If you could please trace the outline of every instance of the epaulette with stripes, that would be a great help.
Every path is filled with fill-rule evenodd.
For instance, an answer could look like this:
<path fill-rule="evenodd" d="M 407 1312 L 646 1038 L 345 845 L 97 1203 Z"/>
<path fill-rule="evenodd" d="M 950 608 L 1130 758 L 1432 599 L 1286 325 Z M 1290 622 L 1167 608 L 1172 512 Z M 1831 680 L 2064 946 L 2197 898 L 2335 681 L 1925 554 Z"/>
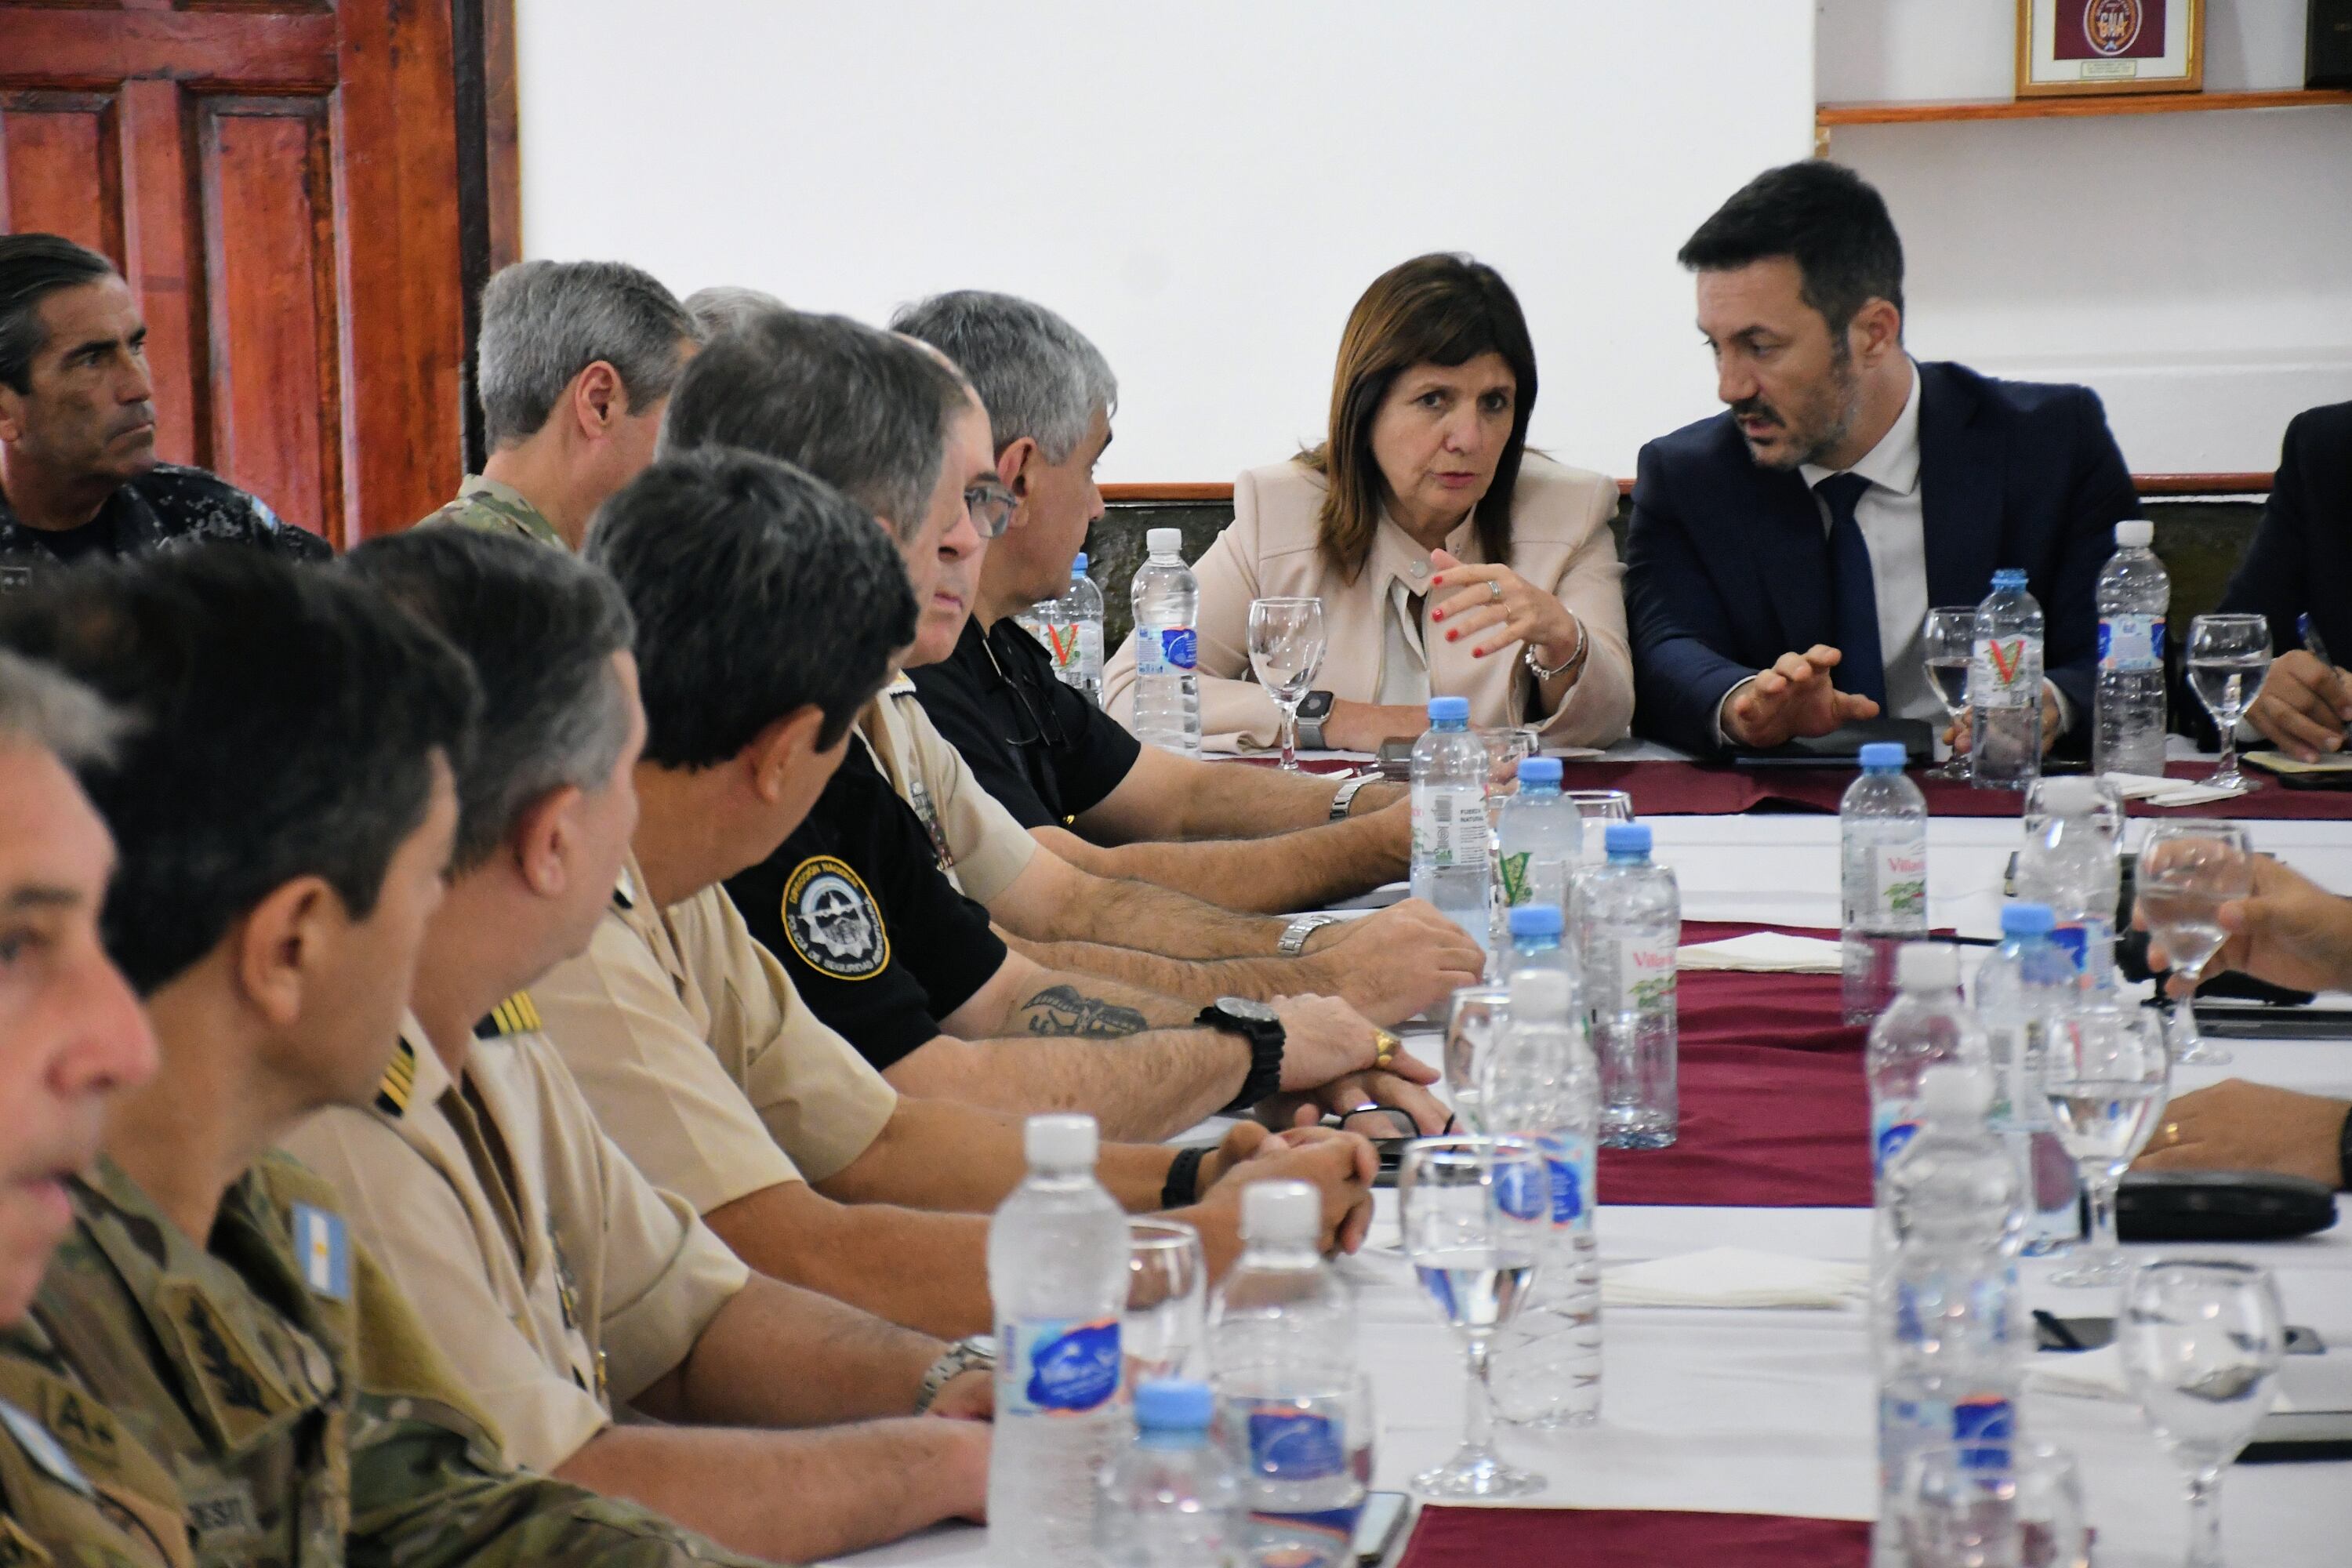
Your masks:
<path fill-rule="evenodd" d="M 388 1115 L 397 1117 L 404 1115 L 414 1086 L 416 1073 L 415 1049 L 404 1037 L 397 1040 L 394 1055 L 382 1079 L 373 1101 L 375 1108 Z"/>
<path fill-rule="evenodd" d="M 474 1033 L 477 1038 L 488 1040 L 511 1035 L 539 1031 L 543 1026 L 530 994 L 527 990 L 517 992 L 500 1003 L 475 1025 Z"/>

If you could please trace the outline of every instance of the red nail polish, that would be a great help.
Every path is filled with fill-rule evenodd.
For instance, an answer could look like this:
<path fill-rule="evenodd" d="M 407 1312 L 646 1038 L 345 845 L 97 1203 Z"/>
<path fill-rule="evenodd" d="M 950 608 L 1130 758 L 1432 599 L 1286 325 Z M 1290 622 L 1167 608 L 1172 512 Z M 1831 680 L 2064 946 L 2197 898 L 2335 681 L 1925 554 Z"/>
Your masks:
<path fill-rule="evenodd" d="M 1449 642 L 1455 641 L 1458 637 L 1458 628 L 1454 630 L 1449 630 L 1446 635 Z"/>
<path fill-rule="evenodd" d="M 1444 612 L 1442 610 L 1436 610 L 1432 612 L 1432 619 L 1433 622 L 1443 620 Z"/>

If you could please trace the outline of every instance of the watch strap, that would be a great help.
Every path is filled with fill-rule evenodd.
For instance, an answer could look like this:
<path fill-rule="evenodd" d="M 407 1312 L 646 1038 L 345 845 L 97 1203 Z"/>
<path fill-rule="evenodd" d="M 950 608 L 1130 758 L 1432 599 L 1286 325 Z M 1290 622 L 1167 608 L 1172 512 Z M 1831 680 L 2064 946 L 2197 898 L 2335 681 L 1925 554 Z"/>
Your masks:
<path fill-rule="evenodd" d="M 1160 1196 L 1160 1207 L 1164 1211 L 1190 1206 L 1199 1200 L 1199 1173 L 1208 1151 L 1201 1146 L 1179 1150 L 1169 1169 Z"/>
<path fill-rule="evenodd" d="M 1258 1025 L 1231 1015 L 1215 1004 L 1203 1007 L 1195 1019 L 1195 1026 L 1214 1028 L 1240 1035 L 1249 1045 L 1252 1054 L 1252 1067 L 1234 1100 L 1223 1109 L 1223 1114 L 1232 1114 L 1254 1105 L 1279 1089 L 1286 1037 L 1279 1022 Z"/>
<path fill-rule="evenodd" d="M 1309 913 L 1295 917 L 1286 925 L 1277 943 L 1277 952 L 1284 957 L 1299 957 L 1304 952 L 1306 942 L 1314 931 L 1328 925 L 1339 923 L 1337 916 L 1322 913 Z"/>
<path fill-rule="evenodd" d="M 914 1412 L 918 1415 L 928 1413 L 947 1383 L 968 1371 L 994 1368 L 998 1358 L 994 1342 L 987 1336 L 971 1336 L 953 1342 L 927 1370 L 920 1384 Z"/>
<path fill-rule="evenodd" d="M 1327 692 L 1310 691 L 1307 695 L 1309 700 L 1320 694 L 1326 700 L 1317 705 L 1319 710 L 1311 717 L 1302 712 L 1295 717 L 1296 741 L 1301 749 L 1318 751 L 1328 749 L 1323 731 L 1323 722 L 1329 710 L 1332 695 Z"/>
<path fill-rule="evenodd" d="M 1336 822 L 1343 819 L 1349 816 L 1354 797 L 1365 785 L 1373 780 L 1368 775 L 1359 775 L 1344 780 L 1335 793 L 1329 809 L 1329 820 Z"/>

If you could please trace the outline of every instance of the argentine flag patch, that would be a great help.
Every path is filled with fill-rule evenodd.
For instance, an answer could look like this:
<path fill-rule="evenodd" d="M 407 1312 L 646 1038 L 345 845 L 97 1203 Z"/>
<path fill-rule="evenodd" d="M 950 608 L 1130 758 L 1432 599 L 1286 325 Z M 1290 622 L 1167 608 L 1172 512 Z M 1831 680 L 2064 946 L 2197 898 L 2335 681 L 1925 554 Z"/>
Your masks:
<path fill-rule="evenodd" d="M 315 1293 L 338 1302 L 350 1300 L 351 1257 L 347 1227 L 341 1216 L 299 1202 L 292 1209 L 292 1231 L 298 1264 L 306 1285 Z"/>

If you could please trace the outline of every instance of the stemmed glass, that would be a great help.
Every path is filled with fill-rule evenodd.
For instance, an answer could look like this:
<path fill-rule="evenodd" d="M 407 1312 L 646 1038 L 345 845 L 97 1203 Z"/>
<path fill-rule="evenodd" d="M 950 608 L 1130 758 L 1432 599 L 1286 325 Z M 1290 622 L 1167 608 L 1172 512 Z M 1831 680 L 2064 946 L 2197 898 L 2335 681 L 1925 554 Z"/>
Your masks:
<path fill-rule="evenodd" d="M 1507 1021 L 1509 992 L 1507 985 L 1471 985 L 1455 990 L 1451 999 L 1444 1035 L 1443 1067 L 1449 1100 L 1463 1126 L 1473 1132 L 1486 1132 L 1479 1089 L 1479 1073 L 1486 1051 L 1494 1044 Z"/>
<path fill-rule="evenodd" d="M 1205 1318 L 1205 1267 L 1200 1237 L 1194 1227 L 1185 1222 L 1156 1217 L 1129 1218 L 1129 1295 L 1121 1323 L 1121 1346 L 1128 1366 L 1130 1388 L 1145 1380 L 1182 1376 L 1203 1336 Z"/>
<path fill-rule="evenodd" d="M 2090 1202 L 2091 1227 L 2086 1246 L 2074 1265 L 2052 1276 L 2049 1283 L 2070 1287 L 2114 1286 L 2122 1283 L 2127 1271 L 2116 1232 L 2116 1191 L 2125 1171 L 2145 1146 L 2168 1097 L 2169 1061 L 2161 1028 L 2140 1009 L 2100 1008 L 2077 1013 L 2047 1027 L 2042 1069 L 2043 1091 L 2053 1110 L 2058 1137 L 2076 1163 Z"/>
<path fill-rule="evenodd" d="M 2003 1439 L 1996 1443 L 1937 1446 L 1912 1456 L 1902 1479 L 1896 1519 L 1908 1568 L 2087 1568 L 2090 1536 L 2078 1469 L 2070 1454 L 2051 1445 Z"/>
<path fill-rule="evenodd" d="M 1249 652 L 1253 671 L 1281 710 L 1280 769 L 1294 773 L 1299 771 L 1297 757 L 1297 710 L 1318 672 L 1326 652 L 1323 608 L 1318 597 L 1266 597 L 1252 601 L 1249 617 Z"/>
<path fill-rule="evenodd" d="M 2155 824 L 2150 827 L 2137 865 L 2135 899 L 2153 940 L 2163 947 L 2175 972 L 2189 981 L 2191 994 L 2170 1003 L 2175 1044 L 2172 1058 L 2175 1066 L 2221 1066 L 2232 1060 L 2231 1053 L 2204 1042 L 2196 1024 L 2193 992 L 2206 966 L 2224 944 L 2227 934 L 2217 920 L 2221 905 L 2252 895 L 2253 861 L 2243 827 L 2228 822 L 2200 820 Z"/>
<path fill-rule="evenodd" d="M 2126 1291 L 2116 1336 L 2126 1377 L 2157 1436 L 2189 1476 L 2188 1492 L 2191 1516 L 2188 1568 L 2222 1568 L 2218 1495 L 2222 1475 L 2273 1402 L 2284 1342 L 2283 1315 L 2275 1283 L 2268 1270 L 2248 1264 L 2158 1260 L 2140 1267 Z"/>
<path fill-rule="evenodd" d="M 2218 614 L 2197 616 L 2192 622 L 2188 654 L 2190 685 L 2218 728 L 2221 748 L 2219 767 L 2204 784 L 2242 791 L 2258 787 L 2239 771 L 2235 731 L 2237 723 L 2258 697 L 2272 660 L 2267 618 L 2258 614 Z"/>
<path fill-rule="evenodd" d="M 1397 1184 L 1403 1247 L 1423 1286 L 1466 1342 L 1469 1366 L 1465 1443 L 1445 1464 L 1414 1477 L 1414 1487 L 1426 1497 L 1474 1501 L 1523 1496 L 1543 1489 L 1545 1479 L 1506 1464 L 1494 1449 L 1489 1371 L 1490 1340 L 1496 1330 L 1514 1317 L 1531 1285 L 1550 1231 L 1549 1172 L 1535 1145 L 1521 1139 L 1454 1136 L 1415 1141 L 1406 1147 Z"/>
<path fill-rule="evenodd" d="M 1965 710 L 1968 676 L 1973 655 L 1974 624 L 1977 612 L 1974 606 L 1933 607 L 1927 613 L 1922 630 L 1923 660 L 1930 682 L 1955 725 Z M 1968 783 L 1971 775 L 1968 754 L 1955 746 L 1948 762 L 1922 775 L 1927 778 Z"/>

